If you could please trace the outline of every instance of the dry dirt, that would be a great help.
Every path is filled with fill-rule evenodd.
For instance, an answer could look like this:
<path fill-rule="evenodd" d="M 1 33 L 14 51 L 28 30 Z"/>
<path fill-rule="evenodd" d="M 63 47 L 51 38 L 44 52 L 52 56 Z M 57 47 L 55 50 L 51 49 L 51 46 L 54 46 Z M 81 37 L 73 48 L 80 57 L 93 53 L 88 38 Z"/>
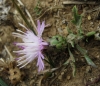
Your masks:
<path fill-rule="evenodd" d="M 34 67 L 35 62 L 30 65 L 29 65 L 25 68 L 20 70 L 16 67 L 15 63 L 5 63 L 10 65 L 5 67 L 5 72 L 2 74 L 0 74 L 2 78 L 8 85 L 9 86 L 100 86 L 100 41 L 95 40 L 94 37 L 90 37 L 92 38 L 89 38 L 88 42 L 83 42 L 85 41 L 80 42 L 80 44 L 83 48 L 87 49 L 88 53 L 88 54 L 96 65 L 97 65 L 97 68 L 94 68 L 88 65 L 81 54 L 76 51 L 73 51 L 74 55 L 74 56 L 76 59 L 76 74 L 74 78 L 72 75 L 72 70 L 69 64 L 66 68 L 62 67 L 54 72 L 53 73 L 50 77 L 43 77 L 42 73 L 38 75 L 37 73 L 37 69 L 38 68 Z M 76 30 L 74 26 L 73 26 L 71 22 L 72 18 L 72 9 L 74 5 L 63 5 L 62 3 L 64 0 L 21 0 L 29 11 L 32 16 L 32 17 L 35 22 L 39 19 L 42 21 L 45 20 L 47 25 L 48 23 L 49 25 L 49 26 L 45 28 L 45 30 L 43 34 L 43 38 L 48 41 L 51 37 L 56 35 L 59 34 L 66 37 L 68 34 L 67 30 L 66 29 L 67 26 L 75 32 L 76 32 Z M 5 50 L 5 46 L 4 46 L 5 44 L 15 59 L 16 57 L 16 56 L 13 52 L 14 50 L 18 50 L 17 49 L 13 44 L 15 42 L 21 41 L 21 40 L 17 38 L 12 36 L 12 32 L 16 31 L 16 28 L 19 28 L 23 30 L 23 28 L 19 27 L 18 23 L 21 22 L 19 23 L 25 24 L 21 17 L 17 14 L 13 15 L 15 7 L 11 3 L 10 1 L 11 9 L 7 19 L 2 22 L 0 26 L 0 37 L 2 41 L 0 41 L 0 57 L 7 60 L 8 61 L 9 56 Z M 95 31 L 99 29 L 100 29 L 100 10 L 88 12 L 94 8 L 100 8 L 100 5 L 96 4 L 92 5 L 88 5 L 84 4 L 85 5 L 75 5 L 78 7 L 79 11 L 79 13 L 83 15 L 82 20 L 82 28 L 85 33 L 91 31 Z M 57 68 L 58 67 L 60 66 L 62 62 L 64 62 L 68 59 L 68 55 L 67 51 L 61 51 L 63 52 L 58 54 L 52 51 L 48 52 L 55 57 L 54 60 Z M 12 79 L 11 80 L 12 76 L 15 80 L 14 76 L 16 75 L 10 75 L 13 74 L 13 71 L 9 71 L 14 69 L 18 73 L 16 76 L 18 80 L 18 82 L 16 85 Z M 40 14 L 34 9 L 37 5 L 37 3 L 39 8 Z M 47 65 L 46 63 L 46 68 L 51 68 Z M 88 0 L 90 1 L 92 0 Z"/>

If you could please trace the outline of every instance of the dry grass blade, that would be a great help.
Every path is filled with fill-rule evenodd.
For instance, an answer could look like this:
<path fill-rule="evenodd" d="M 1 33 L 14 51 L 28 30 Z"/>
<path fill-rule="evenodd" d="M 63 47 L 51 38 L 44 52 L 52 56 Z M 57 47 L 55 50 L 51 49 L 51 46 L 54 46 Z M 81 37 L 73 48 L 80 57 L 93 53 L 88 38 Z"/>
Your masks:
<path fill-rule="evenodd" d="M 21 16 L 27 25 L 34 33 L 35 34 L 36 34 L 36 30 L 33 29 L 33 28 L 27 19 L 25 15 L 22 11 L 18 5 L 15 0 L 12 0 L 13 3 L 16 7 Z"/>
<path fill-rule="evenodd" d="M 29 12 L 24 5 L 21 0 L 17 0 L 19 3 L 24 9 L 26 13 L 30 19 L 30 21 L 31 21 L 34 28 L 35 28 L 35 33 L 36 31 L 36 27 L 35 23 L 32 18 L 32 17 Z"/>
<path fill-rule="evenodd" d="M 63 4 L 96 4 L 96 2 L 94 1 L 86 1 L 88 2 L 82 1 L 63 1 Z"/>
<path fill-rule="evenodd" d="M 5 62 L 0 59 L 0 67 L 6 67 L 7 65 Z"/>
<path fill-rule="evenodd" d="M 14 61 L 14 59 L 12 55 L 6 45 L 4 45 L 4 47 L 10 57 L 10 61 Z M 0 40 L 2 43 L 1 37 Z"/>
<path fill-rule="evenodd" d="M 53 86 L 52 85 L 56 79 L 57 79 L 60 74 L 61 74 L 62 70 L 64 70 L 66 66 L 61 66 L 58 71 L 59 71 L 56 76 L 56 77 L 53 78 L 50 83 L 49 86 Z"/>
<path fill-rule="evenodd" d="M 61 9 L 65 7 L 59 6 L 53 6 L 51 7 L 46 10 L 45 10 L 43 14 L 40 15 L 42 16 L 39 16 L 36 20 L 40 19 L 41 17 L 45 15 L 48 11 L 55 9 Z"/>
<path fill-rule="evenodd" d="M 7 47 L 8 46 L 4 46 L 5 49 L 10 57 L 10 61 L 14 61 L 14 59 L 12 55 Z"/>
<path fill-rule="evenodd" d="M 39 82 L 38 86 L 42 86 L 42 84 L 43 76 L 42 76 L 39 81 Z"/>
<path fill-rule="evenodd" d="M 53 72 L 57 70 L 58 69 L 60 68 L 51 68 L 53 69 L 48 70 L 50 69 L 45 70 L 38 74 L 41 75 L 39 74 L 44 74 L 48 72 Z"/>

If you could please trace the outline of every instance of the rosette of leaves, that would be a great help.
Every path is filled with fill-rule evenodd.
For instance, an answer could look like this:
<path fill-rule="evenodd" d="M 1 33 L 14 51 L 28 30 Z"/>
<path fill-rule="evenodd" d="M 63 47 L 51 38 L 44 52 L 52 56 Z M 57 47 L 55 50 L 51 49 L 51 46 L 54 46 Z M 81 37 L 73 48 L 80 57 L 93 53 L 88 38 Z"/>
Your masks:
<path fill-rule="evenodd" d="M 96 67 L 96 66 L 93 61 L 92 61 L 88 55 L 88 54 L 87 50 L 83 49 L 82 47 L 78 45 L 78 41 L 83 39 L 84 37 L 83 32 L 81 27 L 82 21 L 82 15 L 80 15 L 78 14 L 78 10 L 76 6 L 74 6 L 72 10 L 73 14 L 73 18 L 72 22 L 75 26 L 76 31 L 77 29 L 77 34 L 73 34 L 75 33 L 71 30 L 67 28 L 69 33 L 69 34 L 66 38 L 68 51 L 69 53 L 69 59 L 63 64 L 66 65 L 70 64 L 72 68 L 73 72 L 72 71 L 74 77 L 75 75 L 76 70 L 75 63 L 75 58 L 72 52 L 71 51 L 72 46 L 73 48 L 78 50 L 84 57 L 86 61 L 88 64 L 89 65 L 94 66 L 92 67 Z M 88 32 L 88 33 L 84 35 L 87 37 L 89 37 L 95 34 L 95 32 L 93 31 L 92 32 Z"/>

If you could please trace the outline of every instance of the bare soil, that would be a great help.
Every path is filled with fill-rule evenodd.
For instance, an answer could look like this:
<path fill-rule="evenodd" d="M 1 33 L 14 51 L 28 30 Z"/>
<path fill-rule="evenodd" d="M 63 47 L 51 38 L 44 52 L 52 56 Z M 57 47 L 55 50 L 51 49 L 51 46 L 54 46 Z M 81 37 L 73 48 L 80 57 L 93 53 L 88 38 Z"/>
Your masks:
<path fill-rule="evenodd" d="M 94 37 L 90 37 L 88 40 L 88 42 L 82 41 L 80 42 L 80 46 L 81 46 L 87 50 L 89 55 L 93 61 L 97 66 L 97 68 L 94 68 L 88 65 L 85 60 L 83 56 L 77 51 L 73 51 L 74 55 L 74 56 L 76 59 L 76 74 L 73 78 L 71 66 L 69 65 L 66 67 L 62 67 L 54 72 L 53 73 L 50 77 L 44 77 L 43 74 L 37 74 L 37 68 L 33 65 L 35 65 L 35 61 L 21 70 L 17 69 L 19 67 L 16 67 L 15 63 L 6 63 L 9 64 L 6 68 L 5 66 L 5 72 L 2 74 L 0 74 L 2 78 L 8 85 L 9 86 L 100 86 L 100 41 L 95 40 L 95 38 Z M 67 26 L 72 30 L 75 32 L 76 32 L 75 26 L 71 24 L 72 16 L 72 9 L 74 5 L 64 5 L 62 4 L 64 0 L 21 0 L 29 11 L 32 16 L 32 17 L 35 22 L 39 19 L 42 21 L 45 20 L 47 25 L 48 23 L 49 25 L 49 26 L 45 28 L 45 30 L 43 34 L 43 38 L 48 41 L 51 37 L 56 35 L 59 34 L 66 37 L 68 34 L 68 32 L 66 28 Z M 12 32 L 15 32 L 17 28 L 21 28 L 19 29 L 24 30 L 17 24 L 20 23 L 25 24 L 25 23 L 19 15 L 15 14 L 13 14 L 14 12 L 15 6 L 12 5 L 14 4 L 9 4 L 11 5 L 11 9 L 7 19 L 0 25 L 0 37 L 2 41 L 0 43 L 0 54 L 1 58 L 5 59 L 8 61 L 9 56 L 5 50 L 4 47 L 4 45 L 6 45 L 13 57 L 16 58 L 16 55 L 12 52 L 15 50 L 19 50 L 13 44 L 14 42 L 18 42 L 22 40 L 12 36 Z M 99 9 L 95 11 L 90 11 L 94 8 L 100 8 L 99 4 L 95 4 L 93 5 L 89 4 L 85 4 L 79 5 L 81 4 L 77 5 L 76 5 L 78 9 L 79 13 L 83 15 L 82 18 L 82 28 L 85 33 L 89 32 L 90 31 L 97 31 L 99 28 L 100 30 L 100 9 Z M 53 58 L 56 66 L 57 67 L 61 66 L 61 64 L 67 60 L 69 55 L 67 50 L 60 52 L 59 54 L 53 51 L 48 52 L 53 56 L 56 58 Z M 13 73 L 13 71 L 12 70 L 10 74 L 10 70 L 13 69 L 19 74 L 15 75 L 8 75 Z M 11 78 L 11 76 L 12 76 L 14 80 L 14 77 L 16 75 L 18 81 L 14 82 Z M 37 5 L 38 4 L 40 15 L 35 9 L 35 8 Z M 47 64 L 46 63 L 46 68 L 50 68 L 51 67 Z M 74 1 L 76 0 L 72 0 Z M 88 0 L 90 1 L 92 0 Z"/>

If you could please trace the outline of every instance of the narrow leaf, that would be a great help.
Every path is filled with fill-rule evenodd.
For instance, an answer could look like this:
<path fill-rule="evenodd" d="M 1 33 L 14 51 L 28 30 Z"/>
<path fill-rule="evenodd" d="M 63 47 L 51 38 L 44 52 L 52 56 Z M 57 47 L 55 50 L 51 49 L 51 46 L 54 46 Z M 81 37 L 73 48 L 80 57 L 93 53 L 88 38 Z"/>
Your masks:
<path fill-rule="evenodd" d="M 94 67 L 97 67 L 91 59 L 86 55 L 84 55 L 85 58 L 88 64 Z"/>
<path fill-rule="evenodd" d="M 76 71 L 75 63 L 74 62 L 70 62 L 71 68 L 72 66 L 72 71 L 73 77 L 75 77 Z"/>
<path fill-rule="evenodd" d="M 82 48 L 77 44 L 76 47 L 81 53 L 81 54 L 85 55 L 87 52 L 88 51 Z"/>
<path fill-rule="evenodd" d="M 73 14 L 73 18 L 74 17 L 72 21 L 72 23 L 78 26 L 80 26 L 82 21 L 82 16 L 78 14 L 78 10 L 76 6 L 74 6 L 72 10 Z"/>
<path fill-rule="evenodd" d="M 69 64 L 71 59 L 70 58 L 62 65 L 68 65 Z"/>
<path fill-rule="evenodd" d="M 87 51 L 79 46 L 78 44 L 76 47 L 81 53 L 82 54 L 83 54 L 88 64 L 94 67 L 96 67 L 96 66 L 92 60 L 91 60 L 87 54 Z"/>
<path fill-rule="evenodd" d="M 88 37 L 92 36 L 97 32 L 93 31 L 90 31 L 92 32 L 89 32 L 85 35 Z"/>
<path fill-rule="evenodd" d="M 74 63 L 75 61 L 75 59 L 73 55 L 69 49 L 68 47 L 68 49 L 70 56 L 71 59 Z"/>

